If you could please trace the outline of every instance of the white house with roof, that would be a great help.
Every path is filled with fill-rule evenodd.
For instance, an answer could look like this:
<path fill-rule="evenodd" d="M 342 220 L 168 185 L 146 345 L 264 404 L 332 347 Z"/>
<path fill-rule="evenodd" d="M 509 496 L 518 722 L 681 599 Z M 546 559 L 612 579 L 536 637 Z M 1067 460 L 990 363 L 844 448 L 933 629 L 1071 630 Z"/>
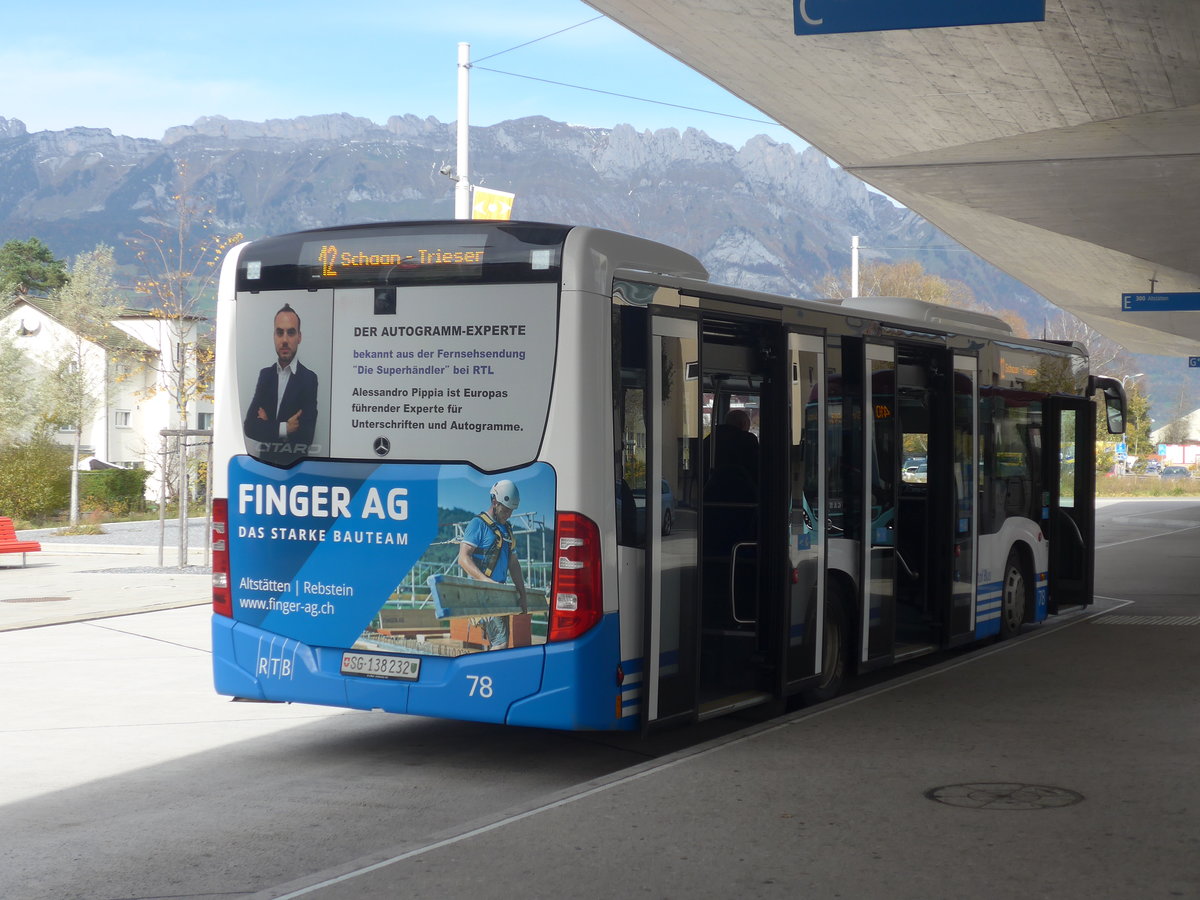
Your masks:
<path fill-rule="evenodd" d="M 1163 427 L 1151 432 L 1151 440 L 1165 451 L 1160 454 L 1166 464 L 1193 466 L 1200 465 L 1200 408 Z M 1177 443 L 1165 443 L 1169 434 L 1181 441 Z M 1183 428 L 1174 428 L 1179 424 Z"/>
<path fill-rule="evenodd" d="M 195 348 L 203 318 L 166 319 L 143 310 L 127 310 L 110 321 L 102 336 L 82 338 L 82 358 L 87 380 L 97 401 L 94 414 L 81 430 L 81 455 L 121 467 L 159 469 L 164 429 L 211 429 L 213 407 L 210 399 L 190 400 L 185 408 L 186 424 L 180 423 L 172 384 L 180 378 L 196 378 Z M 22 296 L 0 320 L 0 330 L 20 352 L 31 377 L 50 377 L 67 354 L 74 354 L 79 343 L 76 334 L 54 315 L 55 302 L 47 298 Z M 75 442 L 74 428 L 65 425 L 54 438 L 67 446 Z M 147 485 L 157 494 L 156 478 Z"/>

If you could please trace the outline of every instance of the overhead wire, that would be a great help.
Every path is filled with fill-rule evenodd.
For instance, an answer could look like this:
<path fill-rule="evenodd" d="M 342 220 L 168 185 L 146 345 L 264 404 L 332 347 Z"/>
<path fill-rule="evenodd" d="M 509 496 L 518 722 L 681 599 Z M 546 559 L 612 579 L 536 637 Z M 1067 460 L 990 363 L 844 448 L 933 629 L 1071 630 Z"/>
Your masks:
<path fill-rule="evenodd" d="M 475 68 L 496 74 L 536 81 L 543 83 L 596 93 L 619 98 L 669 107 L 682 110 L 735 119 L 760 124 L 779 126 L 776 121 L 742 116 L 646 98 L 552 80 L 533 76 L 493 69 L 486 67 L 471 65 Z"/>
<path fill-rule="evenodd" d="M 742 116 L 615 92 L 528 75 L 479 66 L 478 63 L 531 45 L 574 29 L 607 18 L 600 15 L 589 19 L 483 57 L 468 64 L 469 68 L 512 77 L 624 99 L 668 107 L 687 111 L 779 127 L 779 123 L 772 120 Z"/>
<path fill-rule="evenodd" d="M 522 43 L 501 51 L 496 52 L 480 58 L 477 62 L 487 60 L 530 45 L 602 19 L 607 17 L 603 15 L 599 15 L 592 18 L 558 30 L 534 39 Z"/>

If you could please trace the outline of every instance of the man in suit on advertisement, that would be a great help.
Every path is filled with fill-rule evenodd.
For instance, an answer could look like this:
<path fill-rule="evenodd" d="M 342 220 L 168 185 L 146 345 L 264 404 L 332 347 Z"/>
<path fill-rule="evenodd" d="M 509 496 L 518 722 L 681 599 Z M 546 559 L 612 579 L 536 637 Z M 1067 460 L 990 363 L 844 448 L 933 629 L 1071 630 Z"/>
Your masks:
<path fill-rule="evenodd" d="M 287 464 L 308 455 L 316 429 L 318 380 L 316 374 L 299 363 L 296 357 L 302 338 L 300 316 L 286 303 L 274 316 L 274 340 L 277 362 L 261 370 L 244 422 L 244 434 L 258 445 L 252 452 L 264 461 L 280 464 Z"/>

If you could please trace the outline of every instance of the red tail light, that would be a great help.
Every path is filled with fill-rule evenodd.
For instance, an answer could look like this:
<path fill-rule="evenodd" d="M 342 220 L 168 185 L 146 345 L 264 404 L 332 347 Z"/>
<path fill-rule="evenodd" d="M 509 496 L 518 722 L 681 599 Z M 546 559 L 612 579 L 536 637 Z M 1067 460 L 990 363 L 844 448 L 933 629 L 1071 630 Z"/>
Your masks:
<path fill-rule="evenodd" d="M 214 613 L 232 618 L 232 605 L 229 578 L 229 559 L 227 535 L 228 525 L 228 500 L 222 498 L 213 500 L 212 509 L 212 592 Z"/>
<path fill-rule="evenodd" d="M 599 622 L 603 614 L 600 539 L 599 529 L 594 522 L 579 513 L 559 512 L 556 517 L 555 549 L 556 553 L 552 584 L 548 641 L 564 641 L 577 638 Z"/>

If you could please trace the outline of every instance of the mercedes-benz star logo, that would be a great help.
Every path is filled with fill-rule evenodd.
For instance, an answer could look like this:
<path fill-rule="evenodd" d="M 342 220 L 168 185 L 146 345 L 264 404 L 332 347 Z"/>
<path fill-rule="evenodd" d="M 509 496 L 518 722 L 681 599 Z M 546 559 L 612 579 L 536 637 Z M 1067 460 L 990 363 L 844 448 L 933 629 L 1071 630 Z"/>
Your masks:
<path fill-rule="evenodd" d="M 373 445 L 375 453 L 379 456 L 385 456 L 389 454 L 391 445 L 389 439 L 383 436 L 375 438 Z"/>

